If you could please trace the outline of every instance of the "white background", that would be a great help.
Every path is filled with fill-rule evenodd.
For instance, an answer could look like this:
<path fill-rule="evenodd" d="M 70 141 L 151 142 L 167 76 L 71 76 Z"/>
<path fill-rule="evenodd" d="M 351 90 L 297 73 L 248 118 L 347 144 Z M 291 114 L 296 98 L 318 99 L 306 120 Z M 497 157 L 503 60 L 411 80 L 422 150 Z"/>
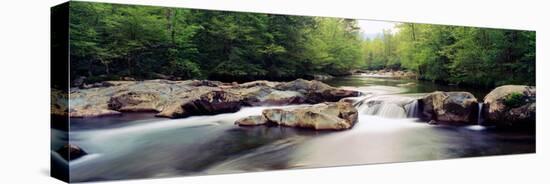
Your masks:
<path fill-rule="evenodd" d="M 501 1 L 465 0 L 452 1 L 430 0 L 382 0 L 370 1 L 332 0 L 323 2 L 298 0 L 226 0 L 220 3 L 213 0 L 157 0 L 153 1 L 137 0 L 111 0 L 103 2 L 115 2 L 201 8 L 307 15 L 327 16 L 459 25 L 537 30 L 537 89 L 538 93 L 537 140 L 537 154 L 460 159 L 407 163 L 387 164 L 254 173 L 145 180 L 133 180 L 114 183 L 213 183 L 314 183 L 459 183 L 546 183 L 550 181 L 549 108 L 549 76 L 548 67 L 550 47 L 549 16 L 550 6 L 542 0 Z M 63 183 L 49 177 L 49 11 L 49 7 L 64 2 L 60 0 L 2 0 L 0 8 L 0 113 L 0 183 Z"/>

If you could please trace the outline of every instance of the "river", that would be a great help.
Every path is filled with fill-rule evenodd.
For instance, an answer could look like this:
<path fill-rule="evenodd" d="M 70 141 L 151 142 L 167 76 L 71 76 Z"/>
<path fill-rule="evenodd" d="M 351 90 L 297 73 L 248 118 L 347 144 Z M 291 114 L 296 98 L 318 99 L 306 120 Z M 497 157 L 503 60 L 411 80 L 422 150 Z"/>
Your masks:
<path fill-rule="evenodd" d="M 246 116 L 260 114 L 262 110 L 270 107 L 248 107 L 234 113 L 176 119 L 155 118 L 153 114 L 145 113 L 125 114 L 121 116 L 83 119 L 72 119 L 69 137 L 63 137 L 64 133 L 60 130 L 53 129 L 52 133 L 55 138 L 52 143 L 53 148 L 60 148 L 64 139 L 85 149 L 89 154 L 69 163 L 71 170 L 70 176 L 72 182 L 145 178 L 231 173 L 283 169 L 306 168 L 396 162 L 402 162 L 483 156 L 528 153 L 535 153 L 535 133 L 531 131 L 505 131 L 479 125 L 462 126 L 440 125 L 430 125 L 410 115 L 411 109 L 401 112 L 389 107 L 381 107 L 375 111 L 359 104 L 359 121 L 351 130 L 341 131 L 317 131 L 293 128 L 271 126 L 241 127 L 234 125 L 235 120 Z M 325 82 L 330 85 L 356 89 L 371 94 L 368 98 L 376 98 L 380 100 L 405 100 L 423 95 L 427 92 L 438 90 L 470 91 L 480 100 L 489 91 L 482 89 L 466 89 L 453 86 L 442 86 L 427 82 L 358 76 L 331 79 Z"/>

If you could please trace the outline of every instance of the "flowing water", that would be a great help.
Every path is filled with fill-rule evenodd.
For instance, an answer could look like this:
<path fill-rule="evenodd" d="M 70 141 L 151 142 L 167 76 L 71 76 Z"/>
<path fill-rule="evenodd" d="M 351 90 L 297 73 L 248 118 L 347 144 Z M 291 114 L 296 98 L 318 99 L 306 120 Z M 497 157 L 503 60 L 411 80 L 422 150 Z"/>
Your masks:
<path fill-rule="evenodd" d="M 147 113 L 125 114 L 121 116 L 85 119 L 72 119 L 69 137 L 63 137 L 61 130 L 51 130 L 55 138 L 52 144 L 53 149 L 61 147 L 62 140 L 69 139 L 72 144 L 78 145 L 88 152 L 87 156 L 69 162 L 71 170 L 70 174 L 72 182 L 195 175 L 214 174 L 283 169 L 322 167 L 378 163 L 414 161 L 535 152 L 535 133 L 527 131 L 505 131 L 479 125 L 465 126 L 430 125 L 417 119 L 418 113 L 418 104 L 415 99 L 429 92 L 437 90 L 458 90 L 451 87 L 400 80 L 371 78 L 356 76 L 341 78 L 337 78 L 326 82 L 332 85 L 361 90 L 366 95 L 356 98 L 355 106 L 359 109 L 359 120 L 352 129 L 344 131 L 320 131 L 274 126 L 241 127 L 234 125 L 234 121 L 242 117 L 260 114 L 262 110 L 270 107 L 249 107 L 233 113 L 205 116 L 197 116 L 181 119 L 170 119 L 156 118 Z M 472 92 L 480 99 L 487 91 L 472 89 Z M 54 159 L 60 159 L 53 151 Z M 471 89 L 457 89 L 467 91 Z"/>

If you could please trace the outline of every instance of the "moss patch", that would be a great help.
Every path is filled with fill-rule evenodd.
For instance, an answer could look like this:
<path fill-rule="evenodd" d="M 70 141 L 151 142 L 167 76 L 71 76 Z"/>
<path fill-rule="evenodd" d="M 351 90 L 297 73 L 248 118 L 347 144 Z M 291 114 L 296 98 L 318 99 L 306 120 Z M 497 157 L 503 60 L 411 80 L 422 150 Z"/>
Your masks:
<path fill-rule="evenodd" d="M 515 92 L 510 94 L 505 97 L 503 103 L 507 106 L 513 108 L 519 107 L 525 104 L 524 95 L 521 93 Z"/>

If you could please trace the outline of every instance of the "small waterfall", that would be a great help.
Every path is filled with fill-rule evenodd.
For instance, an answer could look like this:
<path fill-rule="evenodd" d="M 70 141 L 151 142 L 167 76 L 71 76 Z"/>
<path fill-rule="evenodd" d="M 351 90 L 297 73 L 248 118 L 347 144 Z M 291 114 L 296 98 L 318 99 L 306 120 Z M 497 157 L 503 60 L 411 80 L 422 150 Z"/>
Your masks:
<path fill-rule="evenodd" d="M 407 114 L 404 108 L 396 104 L 388 103 L 384 103 L 380 104 L 374 105 L 372 107 L 368 107 L 365 112 L 365 113 L 369 115 L 373 115 L 390 118 L 406 118 Z"/>
<path fill-rule="evenodd" d="M 477 123 L 478 125 L 482 125 L 483 121 L 482 113 L 483 107 L 483 103 L 478 103 L 478 110 Z"/>
<path fill-rule="evenodd" d="M 407 117 L 409 118 L 413 118 L 418 117 L 419 111 L 419 107 L 418 100 L 415 99 L 410 103 L 405 106 L 405 109 L 407 113 Z"/>
<path fill-rule="evenodd" d="M 348 98 L 352 101 L 352 105 L 356 108 L 357 108 L 358 112 L 364 112 L 366 108 L 368 108 L 366 104 L 365 106 L 365 102 L 368 99 L 372 97 L 372 95 L 365 95 L 360 97 Z"/>
<path fill-rule="evenodd" d="M 467 126 L 466 128 L 471 130 L 478 131 L 482 131 L 486 129 L 485 125 L 484 127 L 483 124 L 483 119 L 482 115 L 483 109 L 483 103 L 478 103 L 478 109 L 477 124 L 475 125 Z"/>

